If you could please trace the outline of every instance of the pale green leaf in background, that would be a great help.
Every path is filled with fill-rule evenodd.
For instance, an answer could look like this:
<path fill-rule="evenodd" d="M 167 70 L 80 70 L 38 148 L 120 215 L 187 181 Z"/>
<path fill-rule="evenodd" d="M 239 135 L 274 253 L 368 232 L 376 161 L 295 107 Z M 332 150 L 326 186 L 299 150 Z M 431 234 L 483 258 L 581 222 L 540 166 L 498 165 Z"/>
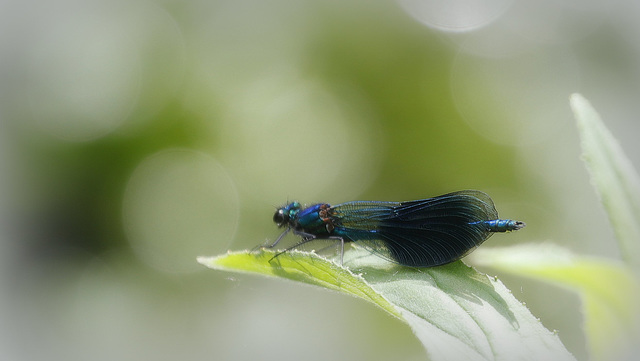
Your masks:
<path fill-rule="evenodd" d="M 592 180 L 604 206 L 616 236 L 624 262 L 601 258 L 575 255 L 563 248 L 549 244 L 524 245 L 506 248 L 480 248 L 467 258 L 474 264 L 493 267 L 502 271 L 551 283 L 576 291 L 581 297 L 585 322 L 585 333 L 590 354 L 593 360 L 607 360 L 630 359 L 636 356 L 640 339 L 640 309 L 638 305 L 640 294 L 640 281 L 637 274 L 640 269 L 640 178 L 618 143 L 602 122 L 599 116 L 586 99 L 577 93 L 571 96 L 571 105 L 576 118 L 582 142 L 583 156 Z"/>
<path fill-rule="evenodd" d="M 200 257 L 198 261 L 210 268 L 227 271 L 253 273 L 265 276 L 276 277 L 317 285 L 364 299 L 372 303 L 409 324 L 415 334 L 423 344 L 430 360 L 575 360 L 556 335 L 545 328 L 511 293 L 501 282 L 478 272 L 459 261 L 440 267 L 418 269 L 391 264 L 361 249 L 354 249 L 345 253 L 345 267 L 311 253 L 297 251 L 287 252 L 272 260 L 274 253 L 270 251 L 230 253 L 216 257 Z"/>
<path fill-rule="evenodd" d="M 603 123 L 598 114 L 587 100 L 579 94 L 572 94 L 571 99 L 571 106 L 575 115 L 582 142 L 583 156 L 587 167 L 590 172 L 591 179 L 597 191 L 606 210 L 619 244 L 622 257 L 636 272 L 640 272 L 640 178 L 619 144 Z"/>
<path fill-rule="evenodd" d="M 637 348 L 637 343 L 640 338 L 638 301 L 640 294 L 640 283 L 630 268 L 621 262 L 608 259 L 575 255 L 565 249 L 553 244 L 528 244 L 502 248 L 480 248 L 469 256 L 469 261 L 476 265 L 489 266 L 504 272 L 532 278 L 551 283 L 574 290 L 581 296 L 585 321 L 585 332 L 591 357 L 595 360 L 612 360 L 627 359 Z"/>

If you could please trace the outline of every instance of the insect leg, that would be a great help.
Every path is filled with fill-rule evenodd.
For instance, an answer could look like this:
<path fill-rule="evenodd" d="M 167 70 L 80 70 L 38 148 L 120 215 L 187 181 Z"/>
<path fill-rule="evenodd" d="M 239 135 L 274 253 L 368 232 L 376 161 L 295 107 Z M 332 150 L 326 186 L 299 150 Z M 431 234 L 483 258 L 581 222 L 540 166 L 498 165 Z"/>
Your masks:
<path fill-rule="evenodd" d="M 340 249 L 341 261 L 341 265 L 343 265 L 344 245 L 345 243 L 343 238 L 342 237 L 334 236 L 329 236 L 331 237 L 324 238 L 322 239 L 339 240 L 340 242 Z M 317 253 L 320 253 L 331 247 L 335 247 L 335 243 L 325 247 L 318 250 L 317 249 Z"/>
<path fill-rule="evenodd" d="M 283 232 L 282 232 L 278 238 L 270 245 L 265 248 L 272 248 L 276 246 L 281 240 L 291 229 L 292 228 L 288 228 Z"/>
<path fill-rule="evenodd" d="M 301 242 L 300 242 L 281 251 L 275 254 L 269 261 L 270 261 L 282 254 L 294 249 L 300 246 L 310 242 L 316 239 L 316 237 L 312 235 L 304 233 L 307 235 L 307 238 L 303 237 Z M 294 233 L 298 234 L 298 232 L 294 231 Z"/>

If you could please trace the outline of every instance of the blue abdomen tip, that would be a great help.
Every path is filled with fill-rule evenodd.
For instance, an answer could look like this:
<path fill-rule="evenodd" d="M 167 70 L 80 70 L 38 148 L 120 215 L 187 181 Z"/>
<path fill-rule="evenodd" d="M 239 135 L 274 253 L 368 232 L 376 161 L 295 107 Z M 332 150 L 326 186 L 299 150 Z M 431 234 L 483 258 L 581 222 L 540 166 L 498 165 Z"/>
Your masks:
<path fill-rule="evenodd" d="M 506 220 L 499 219 L 495 220 L 491 220 L 482 222 L 487 226 L 489 232 L 503 232 L 514 231 L 522 228 L 526 226 L 524 222 L 513 220 Z"/>

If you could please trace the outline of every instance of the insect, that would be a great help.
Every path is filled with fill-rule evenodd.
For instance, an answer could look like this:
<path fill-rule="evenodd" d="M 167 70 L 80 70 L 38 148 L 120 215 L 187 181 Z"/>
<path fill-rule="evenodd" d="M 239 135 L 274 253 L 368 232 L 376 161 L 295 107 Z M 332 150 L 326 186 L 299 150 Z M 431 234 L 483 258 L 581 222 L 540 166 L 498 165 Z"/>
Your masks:
<path fill-rule="evenodd" d="M 319 239 L 334 239 L 341 244 L 341 263 L 344 255 L 344 243 L 349 242 L 356 242 L 381 257 L 402 265 L 418 267 L 428 267 L 446 264 L 460 259 L 472 251 L 487 239 L 494 233 L 513 231 L 523 228 L 526 223 L 519 221 L 499 218 L 492 200 L 486 193 L 475 190 L 464 190 L 426 199 L 401 202 L 367 201 L 353 201 L 332 206 L 325 203 L 315 204 L 305 208 L 298 202 L 292 202 L 278 209 L 272 218 L 279 228 L 287 227 L 268 248 L 275 247 L 289 231 L 301 237 L 300 242 L 276 254 L 276 256 L 309 242 Z"/>

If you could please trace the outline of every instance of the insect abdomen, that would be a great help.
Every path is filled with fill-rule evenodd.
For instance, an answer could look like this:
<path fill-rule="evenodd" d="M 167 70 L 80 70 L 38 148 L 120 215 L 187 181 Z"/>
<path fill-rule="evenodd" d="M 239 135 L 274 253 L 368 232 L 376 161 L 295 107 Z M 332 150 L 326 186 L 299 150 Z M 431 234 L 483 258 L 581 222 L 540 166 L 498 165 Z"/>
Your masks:
<path fill-rule="evenodd" d="M 525 227 L 525 223 L 520 221 L 510 220 L 497 219 L 493 220 L 483 221 L 482 224 L 484 224 L 489 232 L 505 232 L 514 231 Z"/>

